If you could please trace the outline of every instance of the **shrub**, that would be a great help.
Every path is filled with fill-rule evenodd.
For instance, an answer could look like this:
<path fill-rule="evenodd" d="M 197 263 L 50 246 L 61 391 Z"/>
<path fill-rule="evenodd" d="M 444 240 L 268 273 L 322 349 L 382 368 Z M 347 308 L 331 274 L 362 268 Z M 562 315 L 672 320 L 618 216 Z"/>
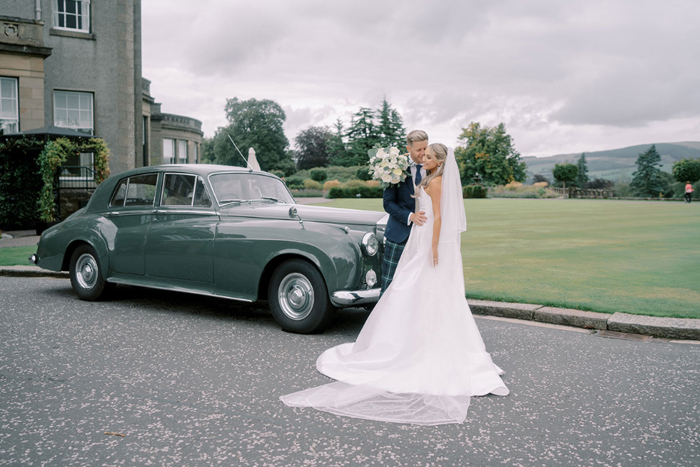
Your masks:
<path fill-rule="evenodd" d="M 326 180 L 328 175 L 327 174 L 326 170 L 322 169 L 312 169 L 310 172 L 310 178 L 314 181 L 318 182 L 322 182 Z"/>
<path fill-rule="evenodd" d="M 486 198 L 487 194 L 487 188 L 483 186 L 479 185 L 468 185 L 463 187 L 463 198 Z"/>
<path fill-rule="evenodd" d="M 550 180 L 546 177 L 540 174 L 535 174 L 533 177 L 533 184 L 536 183 L 541 182 L 545 182 L 549 185 L 550 184 Z"/>
<path fill-rule="evenodd" d="M 276 176 L 280 178 L 284 178 L 285 176 L 285 172 L 280 170 L 273 170 L 269 172 Z"/>
<path fill-rule="evenodd" d="M 292 194 L 295 198 L 321 197 L 323 197 L 323 191 L 319 190 L 309 189 L 310 190 L 304 189 L 300 189 L 302 190 L 291 190 Z"/>
<path fill-rule="evenodd" d="M 356 172 L 356 176 L 359 180 L 368 181 L 372 179 L 372 176 L 371 176 L 369 167 L 360 167 Z"/>
<path fill-rule="evenodd" d="M 353 179 L 357 178 L 356 173 L 360 167 L 358 166 L 347 167 L 337 166 L 330 166 L 322 168 L 327 172 L 327 180 L 339 180 L 341 183 Z M 294 175 L 303 179 L 307 178 L 311 178 L 310 172 L 315 169 L 298 170 Z"/>
<path fill-rule="evenodd" d="M 38 171 L 36 159 L 44 142 L 37 139 L 28 137 L 20 138 L 9 138 L 0 144 L 0 227 L 6 230 L 16 228 L 33 228 L 38 218 L 36 205 L 42 185 L 42 179 Z"/>
<path fill-rule="evenodd" d="M 291 189 L 300 189 L 304 188 L 304 179 L 296 176 L 292 176 L 285 179 L 285 181 L 286 185 Z"/>
<path fill-rule="evenodd" d="M 533 185 L 513 186 L 509 188 L 508 185 L 504 186 L 497 186 L 490 189 L 490 193 L 492 197 L 503 198 L 553 198 L 559 196 L 552 190 L 548 189 L 540 184 L 535 184 Z"/>
<path fill-rule="evenodd" d="M 365 186 L 358 186 L 346 188 L 342 187 L 335 187 L 330 189 L 328 195 L 329 198 L 357 198 L 359 193 L 361 198 L 382 198 L 383 194 L 383 190 L 380 186 L 372 187 L 364 185 Z"/>
<path fill-rule="evenodd" d="M 367 186 L 365 182 L 360 180 L 354 179 L 352 179 L 342 184 L 343 189 L 344 188 L 357 188 Z"/>
<path fill-rule="evenodd" d="M 341 185 L 341 182 L 336 179 L 337 180 L 327 181 L 323 184 L 323 190 L 326 191 L 330 190 L 332 188 L 337 187 Z"/>
<path fill-rule="evenodd" d="M 381 183 L 377 180 L 368 180 L 367 182 L 366 180 L 366 185 L 370 187 L 378 187 L 380 184 Z"/>
<path fill-rule="evenodd" d="M 545 181 L 541 181 L 543 182 L 537 182 L 532 185 L 533 187 L 544 188 L 548 187 L 549 185 L 549 183 Z"/>
<path fill-rule="evenodd" d="M 322 186 L 318 181 L 310 179 L 307 179 L 303 181 L 304 188 L 308 190 L 322 190 Z"/>
<path fill-rule="evenodd" d="M 509 190 L 515 190 L 523 186 L 523 183 L 515 181 L 513 181 L 505 185 L 505 188 Z"/>

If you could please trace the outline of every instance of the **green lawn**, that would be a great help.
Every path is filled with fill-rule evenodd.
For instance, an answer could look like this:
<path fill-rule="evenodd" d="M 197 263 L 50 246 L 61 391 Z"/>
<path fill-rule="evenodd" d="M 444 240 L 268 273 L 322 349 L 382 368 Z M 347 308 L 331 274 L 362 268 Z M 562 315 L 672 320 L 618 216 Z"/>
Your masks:
<path fill-rule="evenodd" d="M 28 261 L 29 255 L 36 253 L 37 249 L 36 245 L 31 246 L 9 247 L 0 248 L 0 266 L 23 265 L 29 266 L 34 265 Z"/>
<path fill-rule="evenodd" d="M 610 313 L 619 312 L 660 316 L 700 318 L 700 204 L 573 200 L 481 199 L 465 201 L 468 231 L 461 236 L 467 297 L 474 298 L 541 304 Z M 381 200 L 338 200 L 321 205 L 370 210 L 382 210 Z"/>

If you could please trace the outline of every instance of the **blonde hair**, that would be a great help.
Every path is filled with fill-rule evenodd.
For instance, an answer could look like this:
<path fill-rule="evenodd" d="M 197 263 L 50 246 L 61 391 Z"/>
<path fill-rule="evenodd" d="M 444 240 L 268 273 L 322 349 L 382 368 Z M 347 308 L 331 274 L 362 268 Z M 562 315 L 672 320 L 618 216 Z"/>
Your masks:
<path fill-rule="evenodd" d="M 421 187 L 421 185 L 424 189 L 429 185 L 430 181 L 439 176 L 442 176 L 444 170 L 445 162 L 447 157 L 448 149 L 444 144 L 440 143 L 434 143 L 429 145 L 426 151 L 431 150 L 439 164 L 436 170 L 427 174 L 416 187 Z"/>
<path fill-rule="evenodd" d="M 408 133 L 407 137 L 406 137 L 408 145 L 412 146 L 414 142 L 422 141 L 426 141 L 429 139 L 428 135 L 425 131 L 421 130 L 412 130 L 412 131 Z"/>

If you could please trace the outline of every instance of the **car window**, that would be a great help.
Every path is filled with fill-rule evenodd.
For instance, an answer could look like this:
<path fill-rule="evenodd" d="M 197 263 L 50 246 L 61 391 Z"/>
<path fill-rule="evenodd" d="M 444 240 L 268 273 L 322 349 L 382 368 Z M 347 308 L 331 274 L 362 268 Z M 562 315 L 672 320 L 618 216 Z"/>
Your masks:
<path fill-rule="evenodd" d="M 153 205 L 156 190 L 157 174 L 144 174 L 123 179 L 119 183 L 110 202 L 110 207 L 150 206 Z"/>
<path fill-rule="evenodd" d="M 162 200 L 161 204 L 165 206 L 192 206 L 195 188 L 196 177 L 192 175 L 176 174 L 166 174 L 164 179 Z"/>
<path fill-rule="evenodd" d="M 210 207 L 212 203 L 204 185 L 203 179 L 201 177 L 197 177 L 197 181 L 195 191 L 194 202 L 194 206 Z"/>
<path fill-rule="evenodd" d="M 259 200 L 294 204 L 294 200 L 286 187 L 282 181 L 274 177 L 264 175 L 244 173 L 222 173 L 210 175 L 210 181 L 216 197 L 220 204 L 224 204 L 237 201 L 244 202 Z"/>

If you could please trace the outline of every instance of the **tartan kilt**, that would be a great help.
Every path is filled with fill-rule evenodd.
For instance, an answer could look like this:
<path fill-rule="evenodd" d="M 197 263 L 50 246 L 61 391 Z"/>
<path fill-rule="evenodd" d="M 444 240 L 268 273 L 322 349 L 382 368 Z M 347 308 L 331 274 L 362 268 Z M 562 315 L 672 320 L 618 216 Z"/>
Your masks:
<path fill-rule="evenodd" d="M 400 243 L 395 243 L 386 239 L 384 247 L 384 255 L 382 264 L 381 285 L 381 293 L 383 294 L 392 282 L 398 262 L 404 249 L 406 242 Z"/>

